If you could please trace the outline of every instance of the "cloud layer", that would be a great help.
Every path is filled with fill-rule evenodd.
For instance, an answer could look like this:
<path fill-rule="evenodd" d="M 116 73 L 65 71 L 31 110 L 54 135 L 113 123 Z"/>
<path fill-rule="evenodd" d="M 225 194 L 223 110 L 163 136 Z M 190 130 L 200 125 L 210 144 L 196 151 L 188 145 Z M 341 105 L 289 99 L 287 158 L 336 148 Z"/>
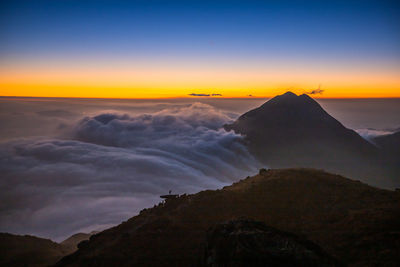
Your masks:
<path fill-rule="evenodd" d="M 227 132 L 220 127 L 231 120 L 229 116 L 208 105 L 197 103 L 190 106 L 166 109 L 155 113 L 142 115 L 131 115 L 119 113 L 106 113 L 85 117 L 71 129 L 67 129 L 69 136 L 63 139 L 48 138 L 15 140 L 3 143 L 0 148 L 0 231 L 35 234 L 59 240 L 77 231 L 90 231 L 116 224 L 134 215 L 141 209 L 152 205 L 160 200 L 158 196 L 171 190 L 175 193 L 191 193 L 208 188 L 217 188 L 253 173 L 259 166 L 242 144 L 241 137 L 231 132 Z"/>
<path fill-rule="evenodd" d="M 394 131 L 384 130 L 380 130 L 369 128 L 365 129 L 356 129 L 355 131 L 362 137 L 368 141 L 372 142 L 373 144 L 373 139 L 376 137 L 384 135 L 386 135 L 394 133 Z"/>

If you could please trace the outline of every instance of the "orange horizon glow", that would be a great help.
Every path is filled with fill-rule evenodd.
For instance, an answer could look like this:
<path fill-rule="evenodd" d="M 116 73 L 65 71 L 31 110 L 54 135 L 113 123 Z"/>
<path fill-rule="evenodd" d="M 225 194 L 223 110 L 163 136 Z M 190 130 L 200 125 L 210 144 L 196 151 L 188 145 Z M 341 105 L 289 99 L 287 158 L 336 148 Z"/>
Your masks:
<path fill-rule="evenodd" d="M 400 79 L 396 68 L 383 69 L 341 68 L 319 68 L 314 66 L 298 67 L 288 67 L 284 66 L 243 68 L 226 66 L 195 67 L 191 66 L 145 66 L 141 67 L 133 66 L 111 66 L 107 67 L 91 66 L 31 66 L 27 65 L 17 66 L 2 65 L 0 69 L 0 96 L 29 97 L 99 98 L 137 99 L 172 98 L 190 97 L 190 93 L 203 94 L 221 94 L 221 96 L 207 98 L 269 98 L 290 91 L 299 94 L 315 89 L 320 85 L 324 92 L 312 97 L 319 98 L 400 98 Z"/>
<path fill-rule="evenodd" d="M 1 30 L 0 57 L 0 96 L 142 99 L 187 97 L 191 94 L 220 94 L 225 98 L 268 98 L 289 91 L 299 94 L 322 87 L 323 95 L 313 95 L 319 98 L 400 98 L 400 52 L 399 48 L 400 32 L 397 27 L 400 16 L 398 5 L 378 2 L 351 5 L 347 3 L 323 4 L 310 3 L 272 4 L 267 1 L 240 1 L 232 5 L 218 4 L 213 1 L 186 4 L 181 1 L 164 5 L 151 3 L 147 1 L 107 1 L 94 4 L 74 3 L 55 4 L 48 0 L 40 3 L 6 1 L 3 26 Z"/>

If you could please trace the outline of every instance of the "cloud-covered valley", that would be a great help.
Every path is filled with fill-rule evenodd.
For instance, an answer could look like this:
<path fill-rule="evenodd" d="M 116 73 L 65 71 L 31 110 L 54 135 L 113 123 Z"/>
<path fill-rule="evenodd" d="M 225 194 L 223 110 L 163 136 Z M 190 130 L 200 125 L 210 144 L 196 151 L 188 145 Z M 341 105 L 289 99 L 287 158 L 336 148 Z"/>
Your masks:
<path fill-rule="evenodd" d="M 192 98 L 151 100 L 16 98 L 0 98 L 0 232 L 37 235 L 58 240 L 80 231 L 87 232 L 115 225 L 160 201 L 159 195 L 164 194 L 171 190 L 175 193 L 190 193 L 205 189 L 218 188 L 255 173 L 261 167 L 247 151 L 240 136 L 222 129 L 222 125 L 235 119 L 241 114 L 264 103 L 266 99 L 233 99 L 197 98 L 195 105 Z M 352 129 L 394 129 L 400 125 L 399 100 L 318 100 L 328 112 Z M 367 139 L 371 132 L 358 132 Z"/>
<path fill-rule="evenodd" d="M 65 128 L 62 137 L 44 137 L 26 138 L 3 142 L 0 146 L 0 232 L 27 233 L 59 240 L 75 232 L 96 230 L 116 224 L 132 216 L 142 209 L 159 202 L 159 195 L 171 190 L 175 193 L 191 193 L 204 189 L 217 188 L 253 173 L 259 167 L 257 162 L 248 152 L 242 142 L 242 138 L 232 132 L 227 132 L 220 127 L 232 119 L 228 114 L 206 104 L 196 103 L 194 104 L 170 108 L 147 114 L 130 114 L 118 112 L 107 112 L 84 117 L 76 123 Z"/>

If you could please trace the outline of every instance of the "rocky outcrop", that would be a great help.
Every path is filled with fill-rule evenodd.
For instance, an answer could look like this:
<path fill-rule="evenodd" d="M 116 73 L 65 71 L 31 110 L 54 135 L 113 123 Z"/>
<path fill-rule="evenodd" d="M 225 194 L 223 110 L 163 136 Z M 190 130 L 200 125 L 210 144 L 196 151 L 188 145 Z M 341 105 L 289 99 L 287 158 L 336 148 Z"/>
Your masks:
<path fill-rule="evenodd" d="M 302 266 L 339 266 L 338 262 L 326 253 L 317 245 L 305 239 L 289 233 L 280 231 L 274 228 L 268 226 L 261 222 L 245 219 L 239 219 L 216 225 L 208 231 L 205 255 L 202 264 L 203 266 L 214 267 L 230 266 L 234 267 L 257 266 L 285 266 L 289 267 Z"/>

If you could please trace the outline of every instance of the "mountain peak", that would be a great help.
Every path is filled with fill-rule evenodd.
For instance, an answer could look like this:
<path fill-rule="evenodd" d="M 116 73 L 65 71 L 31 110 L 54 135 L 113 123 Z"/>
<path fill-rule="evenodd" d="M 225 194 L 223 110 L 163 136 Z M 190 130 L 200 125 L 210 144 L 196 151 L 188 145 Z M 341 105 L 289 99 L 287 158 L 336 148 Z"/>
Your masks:
<path fill-rule="evenodd" d="M 375 147 L 369 143 L 352 130 L 348 129 L 324 110 L 317 101 L 305 94 L 298 95 L 288 92 L 271 99 L 258 108 L 251 110 L 241 116 L 233 123 L 225 126 L 225 130 L 233 130 L 237 133 L 243 135 L 250 150 L 260 161 L 273 168 L 290 167 L 310 167 L 326 169 L 348 175 L 356 175 L 360 173 L 359 166 L 364 164 L 361 159 L 371 156 L 375 151 Z"/>
<path fill-rule="evenodd" d="M 297 95 L 294 93 L 290 91 L 287 92 L 281 95 L 278 95 L 274 97 L 262 105 L 262 106 L 266 106 L 278 104 L 282 104 L 294 106 L 310 104 L 319 107 L 319 104 L 313 99 L 307 95 L 305 94 Z M 300 108 L 304 108 L 306 106 L 299 106 Z M 322 108 L 319 109 L 322 110 Z"/>
<path fill-rule="evenodd" d="M 287 123 L 292 122 L 296 124 L 299 123 L 308 123 L 313 121 L 318 124 L 321 120 L 326 121 L 336 121 L 313 99 L 306 94 L 298 95 L 289 91 L 285 93 L 274 97 L 259 107 L 248 112 L 242 115 L 238 120 L 242 120 L 246 118 L 250 118 L 269 123 L 263 125 L 271 125 L 271 123 Z"/>
<path fill-rule="evenodd" d="M 298 96 L 294 93 L 290 91 L 287 91 L 287 92 L 279 96 L 286 97 L 296 97 Z"/>

